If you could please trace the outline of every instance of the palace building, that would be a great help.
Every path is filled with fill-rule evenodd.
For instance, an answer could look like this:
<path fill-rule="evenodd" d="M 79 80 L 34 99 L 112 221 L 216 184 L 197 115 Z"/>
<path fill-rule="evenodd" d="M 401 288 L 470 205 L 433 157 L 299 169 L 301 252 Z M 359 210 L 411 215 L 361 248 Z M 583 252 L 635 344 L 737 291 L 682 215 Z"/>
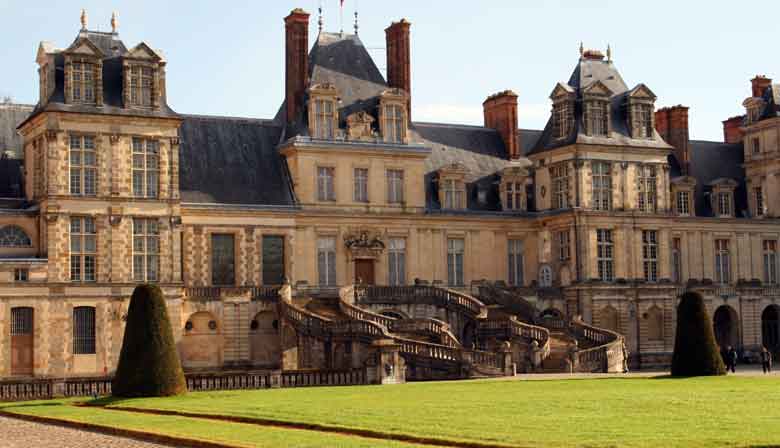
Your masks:
<path fill-rule="evenodd" d="M 720 345 L 736 346 L 747 360 L 761 345 L 780 350 L 778 241 L 780 237 L 780 86 L 764 76 L 753 78 L 743 114 L 724 121 L 724 142 L 689 140 L 687 106 L 660 107 L 650 83 L 626 82 L 609 54 L 581 48 L 571 73 L 550 74 L 561 80 L 550 86 L 521 86 L 550 90 L 551 113 L 544 130 L 518 128 L 518 94 L 508 90 L 485 97 L 483 126 L 417 122 L 412 117 L 411 23 L 394 21 L 386 30 L 387 74 L 381 73 L 357 34 L 320 32 L 312 46 L 308 41 L 310 14 L 296 8 L 286 18 L 285 99 L 275 117 L 259 119 L 176 114 L 166 95 L 166 65 L 177 61 L 144 42 L 129 47 L 120 39 L 114 17 L 111 32 L 89 31 L 85 13 L 76 39 L 64 49 L 43 41 L 37 51 L 40 99 L 34 108 L 0 103 L 0 143 L 5 151 L 0 170 L 0 378 L 106 376 L 116 369 L 130 294 L 137 283 L 157 283 L 164 292 L 185 371 L 345 369 L 379 365 L 382 381 L 503 374 L 518 370 L 621 371 L 625 355 L 632 368 L 668 365 L 673 351 L 677 298 L 690 289 L 705 297 Z"/>

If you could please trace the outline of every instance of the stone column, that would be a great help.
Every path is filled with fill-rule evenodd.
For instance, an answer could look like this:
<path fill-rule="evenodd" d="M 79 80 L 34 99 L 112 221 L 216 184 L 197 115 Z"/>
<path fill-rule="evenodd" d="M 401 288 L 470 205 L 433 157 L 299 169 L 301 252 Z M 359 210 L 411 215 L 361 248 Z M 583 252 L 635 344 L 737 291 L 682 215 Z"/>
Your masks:
<path fill-rule="evenodd" d="M 399 384 L 405 382 L 405 364 L 400 355 L 400 345 L 391 339 L 381 339 L 373 342 L 372 346 L 376 351 L 377 361 L 377 365 L 372 367 L 376 369 L 373 376 L 378 384 Z"/>

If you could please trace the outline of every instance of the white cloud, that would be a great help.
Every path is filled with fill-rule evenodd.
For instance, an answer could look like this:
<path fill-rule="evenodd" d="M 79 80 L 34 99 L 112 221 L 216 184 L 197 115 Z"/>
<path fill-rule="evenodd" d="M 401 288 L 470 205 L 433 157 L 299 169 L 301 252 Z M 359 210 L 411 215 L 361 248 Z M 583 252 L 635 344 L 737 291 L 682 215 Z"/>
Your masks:
<path fill-rule="evenodd" d="M 460 124 L 480 125 L 483 124 L 483 111 L 481 105 L 477 106 L 470 106 L 455 104 L 424 104 L 420 105 L 413 105 L 413 120 L 418 121 Z M 541 128 L 545 123 L 549 115 L 550 106 L 546 104 L 518 104 L 518 114 L 519 126 L 522 128 L 534 127 Z"/>

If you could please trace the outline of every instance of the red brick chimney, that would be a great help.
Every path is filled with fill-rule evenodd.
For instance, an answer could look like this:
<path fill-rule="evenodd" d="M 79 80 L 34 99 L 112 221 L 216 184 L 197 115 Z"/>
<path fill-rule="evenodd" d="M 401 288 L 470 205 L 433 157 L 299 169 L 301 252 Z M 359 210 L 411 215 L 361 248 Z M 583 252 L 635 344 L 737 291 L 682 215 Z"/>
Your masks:
<path fill-rule="evenodd" d="M 680 165 L 682 173 L 687 175 L 690 160 L 689 147 L 688 107 L 679 105 L 660 109 L 655 112 L 655 121 L 656 129 L 663 139 L 673 147 L 675 155 Z"/>
<path fill-rule="evenodd" d="M 411 120 L 411 79 L 410 56 L 410 24 L 406 19 L 402 19 L 398 22 L 393 22 L 386 30 L 387 80 L 389 87 L 403 89 L 409 96 L 409 100 L 407 104 L 407 111 L 410 122 Z"/>
<path fill-rule="evenodd" d="M 286 44 L 286 97 L 286 118 L 288 123 L 292 123 L 303 108 L 304 94 L 308 84 L 308 30 L 309 14 L 302 9 L 296 8 L 285 18 Z"/>
<path fill-rule="evenodd" d="M 751 80 L 752 94 L 753 97 L 762 97 L 765 90 L 772 84 L 772 79 L 768 78 L 763 75 L 757 75 Z"/>
<path fill-rule="evenodd" d="M 731 117 L 723 122 L 724 142 L 727 143 L 741 143 L 743 139 L 743 132 L 741 128 L 743 124 L 744 116 L 743 115 Z"/>
<path fill-rule="evenodd" d="M 490 96 L 483 102 L 484 120 L 485 127 L 492 128 L 498 131 L 501 136 L 507 150 L 507 154 L 510 159 L 517 159 L 521 156 L 519 142 L 517 108 L 517 94 L 510 90 L 507 90 Z"/>

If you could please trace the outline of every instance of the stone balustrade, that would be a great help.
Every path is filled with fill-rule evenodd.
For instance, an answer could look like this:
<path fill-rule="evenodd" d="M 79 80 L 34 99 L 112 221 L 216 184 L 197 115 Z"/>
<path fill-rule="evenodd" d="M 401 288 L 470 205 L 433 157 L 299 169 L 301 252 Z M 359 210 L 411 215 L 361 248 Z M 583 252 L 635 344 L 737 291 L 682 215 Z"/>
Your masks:
<path fill-rule="evenodd" d="M 449 309 L 467 314 L 472 318 L 485 318 L 487 314 L 487 307 L 479 300 L 467 294 L 445 288 L 425 285 L 403 286 L 362 286 L 355 286 L 355 300 L 357 304 L 374 304 L 378 303 L 387 304 L 426 304 Z"/>

